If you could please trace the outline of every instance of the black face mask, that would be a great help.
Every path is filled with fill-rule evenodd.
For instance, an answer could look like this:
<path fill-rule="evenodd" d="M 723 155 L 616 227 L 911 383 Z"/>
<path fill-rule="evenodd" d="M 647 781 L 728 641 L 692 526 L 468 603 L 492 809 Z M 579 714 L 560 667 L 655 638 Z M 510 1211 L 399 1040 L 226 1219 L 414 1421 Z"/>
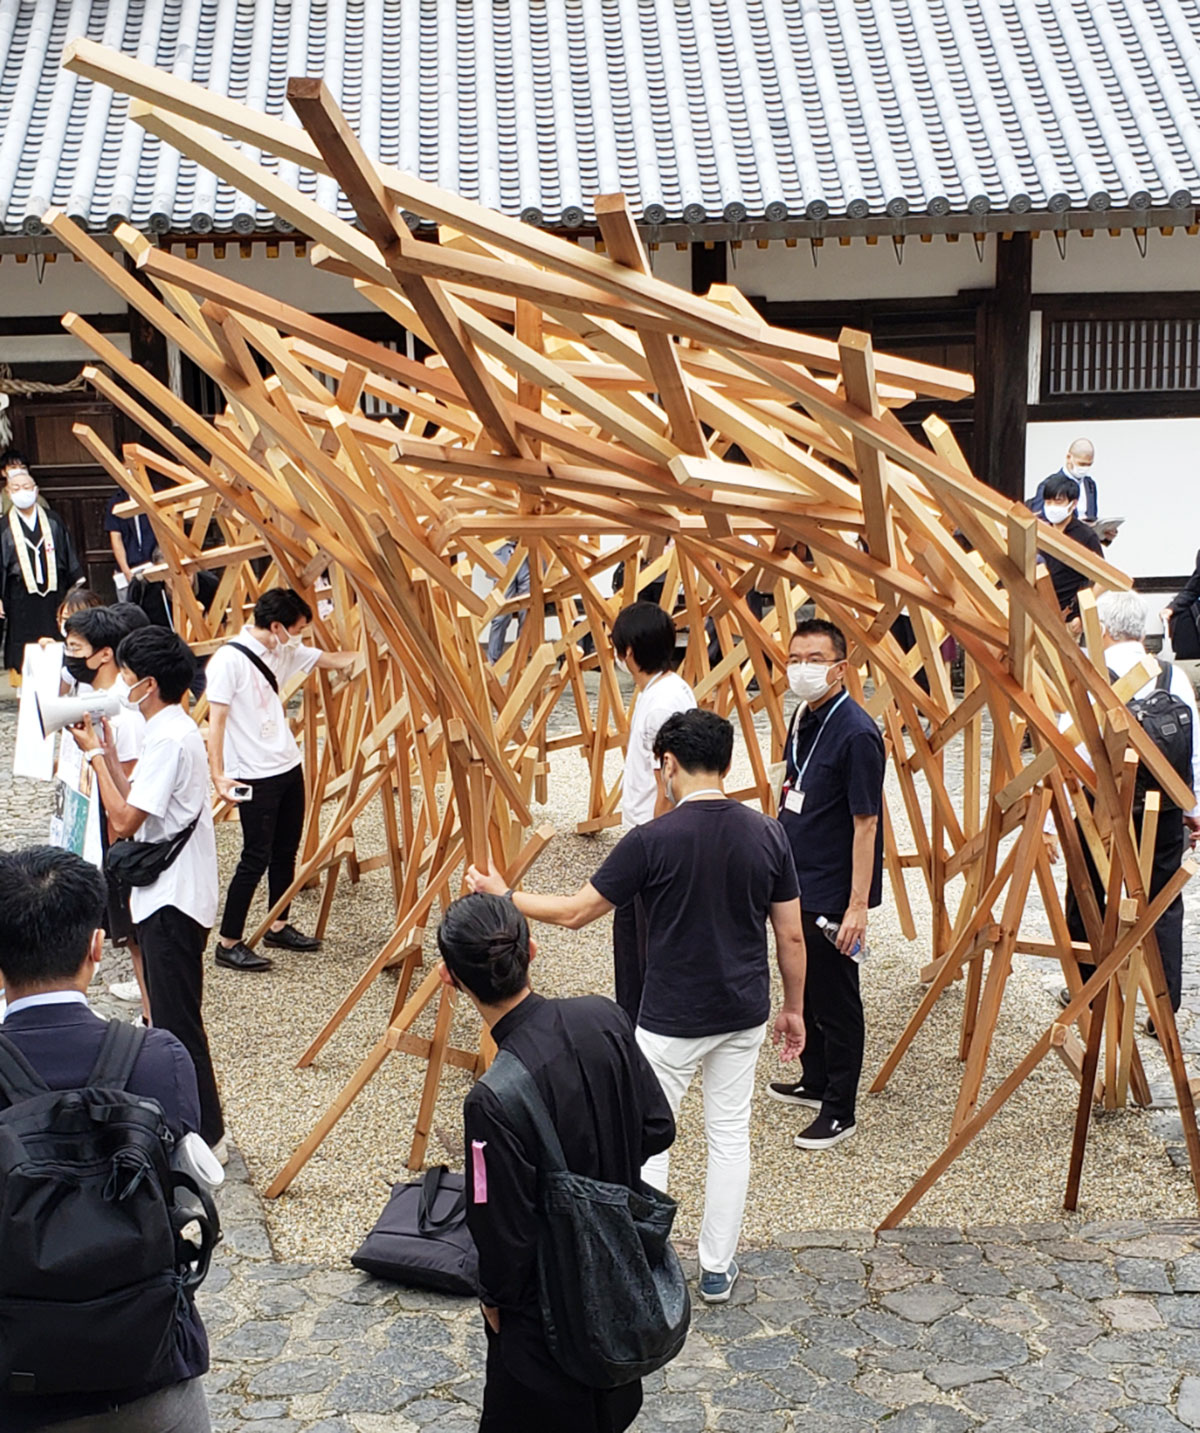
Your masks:
<path fill-rule="evenodd" d="M 65 669 L 75 682 L 81 684 L 91 684 L 96 676 L 95 670 L 89 667 L 87 658 L 67 655 L 63 659 L 63 665 Z"/>

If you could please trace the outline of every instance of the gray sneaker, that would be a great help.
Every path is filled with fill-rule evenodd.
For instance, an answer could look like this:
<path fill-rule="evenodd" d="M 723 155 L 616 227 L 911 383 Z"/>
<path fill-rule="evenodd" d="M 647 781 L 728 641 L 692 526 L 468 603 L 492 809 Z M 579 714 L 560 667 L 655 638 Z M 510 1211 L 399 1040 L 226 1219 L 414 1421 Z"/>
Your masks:
<path fill-rule="evenodd" d="M 700 1285 L 701 1298 L 708 1303 L 722 1303 L 728 1301 L 740 1272 L 737 1262 L 733 1261 L 725 1272 L 701 1271 Z"/>

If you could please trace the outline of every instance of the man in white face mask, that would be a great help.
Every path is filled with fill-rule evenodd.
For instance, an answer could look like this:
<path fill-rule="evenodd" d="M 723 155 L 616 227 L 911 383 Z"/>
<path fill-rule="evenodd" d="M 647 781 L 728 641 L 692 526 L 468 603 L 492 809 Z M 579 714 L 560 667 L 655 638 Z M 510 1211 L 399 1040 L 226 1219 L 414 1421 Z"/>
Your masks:
<path fill-rule="evenodd" d="M 1079 515 L 1084 523 L 1093 524 L 1098 520 L 1098 490 L 1092 471 L 1094 460 L 1094 447 L 1091 441 L 1085 438 L 1078 438 L 1070 444 L 1060 470 L 1040 483 L 1028 505 L 1035 515 L 1042 516 L 1046 498 L 1045 490 L 1052 477 L 1066 476 L 1073 478 L 1081 487 Z"/>
<path fill-rule="evenodd" d="M 235 785 L 250 785 L 251 797 L 238 803 L 244 846 L 227 894 L 214 956 L 218 965 L 247 972 L 271 969 L 272 960 L 250 948 L 242 941 L 249 908 L 264 872 L 268 874 L 268 903 L 273 906 L 294 881 L 296 856 L 304 825 L 306 797 L 300 751 L 292 733 L 279 693 L 292 675 L 317 668 L 344 670 L 354 665 L 356 652 L 325 652 L 302 642 L 313 612 L 307 602 L 294 591 L 277 587 L 263 594 L 255 605 L 252 621 L 214 653 L 208 665 L 206 691 L 210 705 L 208 749 L 213 784 L 221 795 L 232 798 Z M 322 942 L 294 928 L 284 907 L 265 936 L 266 945 L 292 951 L 315 951 Z"/>
<path fill-rule="evenodd" d="M 847 649 L 844 634 L 830 622 L 816 619 L 799 622 L 789 645 L 788 684 L 800 702 L 786 739 L 786 777 L 778 815 L 791 846 L 800 886 L 808 972 L 804 995 L 804 1021 L 808 1036 L 798 1083 L 772 1082 L 767 1092 L 776 1099 L 818 1112 L 815 1119 L 794 1139 L 797 1147 L 813 1151 L 832 1147 L 855 1134 L 857 1089 L 863 1060 L 865 1025 L 859 985 L 859 963 L 866 940 L 868 909 L 880 903 L 882 894 L 882 793 L 885 764 L 884 743 L 875 722 L 846 692 Z"/>
<path fill-rule="evenodd" d="M 0 617 L 5 617 L 4 660 L 13 686 L 19 686 L 25 646 L 47 636 L 58 640 L 57 611 L 68 590 L 83 578 L 71 539 L 60 517 L 39 503 L 38 488 L 23 457 L 11 451 L 2 458 L 7 512 L 0 526 Z"/>
<path fill-rule="evenodd" d="M 1103 546 L 1094 529 L 1076 517 L 1081 487 L 1075 478 L 1060 474 L 1049 477 L 1043 485 L 1045 499 L 1042 520 L 1097 556 L 1103 557 Z M 1060 608 L 1068 623 L 1079 619 L 1078 593 L 1090 584 L 1090 579 L 1063 560 L 1051 554 L 1042 554 L 1041 559 L 1046 563 Z"/>

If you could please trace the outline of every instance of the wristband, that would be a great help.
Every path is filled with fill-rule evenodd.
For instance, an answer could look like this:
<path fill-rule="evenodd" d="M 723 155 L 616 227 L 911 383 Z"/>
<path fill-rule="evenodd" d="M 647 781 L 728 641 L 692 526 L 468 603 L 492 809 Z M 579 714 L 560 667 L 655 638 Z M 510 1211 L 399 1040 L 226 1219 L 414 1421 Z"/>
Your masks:
<path fill-rule="evenodd" d="M 103 748 L 95 748 L 87 754 L 86 760 L 90 763 L 97 757 L 103 758 L 105 753 Z"/>
<path fill-rule="evenodd" d="M 512 901 L 515 894 L 515 888 L 509 888 L 504 894 L 503 898 Z"/>

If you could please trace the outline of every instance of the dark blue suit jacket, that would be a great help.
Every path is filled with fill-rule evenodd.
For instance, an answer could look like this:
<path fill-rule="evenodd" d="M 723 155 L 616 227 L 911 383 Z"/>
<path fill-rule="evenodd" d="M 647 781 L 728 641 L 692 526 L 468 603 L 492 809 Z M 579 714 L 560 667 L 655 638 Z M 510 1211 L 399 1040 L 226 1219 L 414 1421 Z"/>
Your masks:
<path fill-rule="evenodd" d="M 8 1016 L 0 1027 L 51 1089 L 84 1088 L 99 1053 L 107 1023 L 79 1002 L 26 1008 Z M 200 1111 L 196 1077 L 190 1056 L 177 1038 L 166 1031 L 150 1028 L 126 1088 L 132 1093 L 158 1101 L 176 1137 L 200 1129 Z M 52 1423 L 99 1414 L 151 1393 L 155 1388 L 113 1390 L 111 1394 L 30 1399 L 10 1398 L 0 1392 L 0 1428 L 6 1433 L 26 1433 Z M 207 1338 L 198 1312 L 192 1304 L 185 1319 L 177 1325 L 171 1384 L 202 1375 L 208 1368 Z"/>

